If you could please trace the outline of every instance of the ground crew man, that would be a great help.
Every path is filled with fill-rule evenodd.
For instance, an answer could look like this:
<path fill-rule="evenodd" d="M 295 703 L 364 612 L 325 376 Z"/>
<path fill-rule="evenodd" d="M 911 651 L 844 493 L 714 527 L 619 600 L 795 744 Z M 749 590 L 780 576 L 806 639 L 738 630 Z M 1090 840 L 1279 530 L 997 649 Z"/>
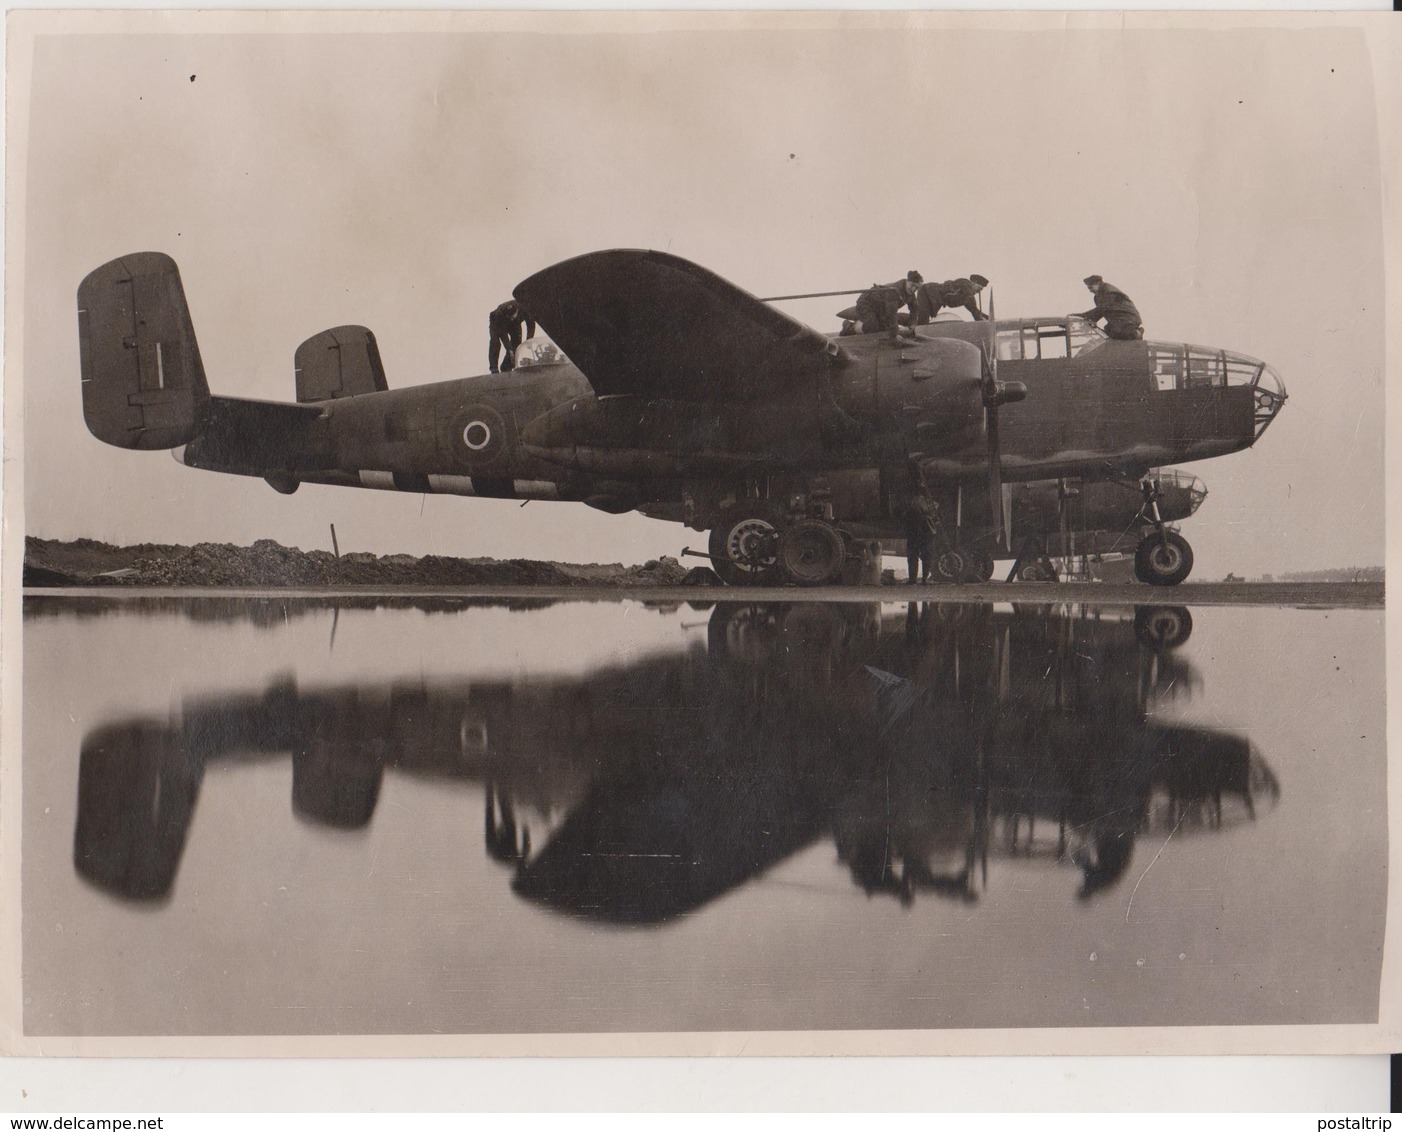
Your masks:
<path fill-rule="evenodd" d="M 977 321 L 986 320 L 990 317 L 979 309 L 977 301 L 980 293 L 990 281 L 977 273 L 969 277 L 927 284 L 918 288 L 915 304 L 912 308 L 914 315 L 914 322 L 918 325 L 929 323 L 944 309 L 965 308 Z"/>
<path fill-rule="evenodd" d="M 886 331 L 894 338 L 898 334 L 900 308 L 904 306 L 914 315 L 917 291 L 924 279 L 919 272 L 912 269 L 903 280 L 883 285 L 874 285 L 859 296 L 856 306 L 856 319 L 863 333 Z"/>
<path fill-rule="evenodd" d="M 1085 284 L 1095 298 L 1097 304 L 1091 310 L 1081 313 L 1080 317 L 1087 319 L 1093 324 L 1103 318 L 1105 322 L 1105 332 L 1109 338 L 1121 340 L 1135 340 L 1143 338 L 1143 328 L 1140 314 L 1134 304 L 1125 293 L 1105 282 L 1100 275 L 1090 275 L 1083 280 Z"/>
<path fill-rule="evenodd" d="M 916 471 L 905 514 L 908 584 L 930 581 L 933 574 L 937 537 L 940 527 L 939 505 L 932 495 L 922 471 Z"/>
<path fill-rule="evenodd" d="M 499 348 L 505 353 L 501 365 L 501 372 L 510 372 L 514 367 L 515 352 L 522 342 L 521 323 L 525 322 L 527 339 L 534 336 L 536 324 L 515 299 L 510 299 L 496 307 L 489 315 L 489 366 L 492 373 L 498 373 L 498 354 Z"/>

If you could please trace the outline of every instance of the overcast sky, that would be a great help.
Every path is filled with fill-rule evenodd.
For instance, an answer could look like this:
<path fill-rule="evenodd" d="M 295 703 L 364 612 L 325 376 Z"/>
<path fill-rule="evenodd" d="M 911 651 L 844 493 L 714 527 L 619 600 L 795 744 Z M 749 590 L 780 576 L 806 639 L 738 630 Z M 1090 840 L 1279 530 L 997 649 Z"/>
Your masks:
<path fill-rule="evenodd" d="M 704 541 L 678 526 L 571 505 L 431 497 L 309 486 L 286 498 L 259 481 L 186 470 L 166 455 L 109 449 L 86 433 L 79 394 L 75 287 L 86 272 L 120 253 L 162 249 L 179 261 L 212 390 L 233 396 L 293 400 L 293 350 L 318 329 L 357 321 L 376 331 L 392 388 L 484 372 L 487 312 L 522 278 L 562 258 L 605 247 L 657 247 L 691 259 L 759 295 L 853 288 L 919 268 L 927 278 L 988 275 L 1001 315 L 1058 314 L 1090 305 L 1080 278 L 1095 271 L 1132 294 L 1151 337 L 1223 346 L 1269 360 L 1281 373 L 1291 400 L 1255 450 L 1190 467 L 1210 488 L 1203 510 L 1185 525 L 1202 578 L 1383 562 L 1383 238 L 1373 74 L 1361 32 L 1347 28 L 1208 30 L 1046 27 L 1028 32 L 985 16 L 986 28 L 867 16 L 734 18 L 701 16 L 601 24 L 559 15 L 514 18 L 510 30 L 462 13 L 395 22 L 432 33 L 266 34 L 277 21 L 244 17 L 242 34 L 202 34 L 198 15 L 123 17 L 126 34 L 43 35 L 34 40 L 31 89 L 12 91 L 12 160 L 23 160 L 22 271 L 22 364 L 7 376 L 23 380 L 26 530 L 38 536 L 174 542 L 274 540 L 328 550 L 333 521 L 343 550 L 637 561 Z M 785 304 L 819 330 L 835 330 L 840 299 Z"/>

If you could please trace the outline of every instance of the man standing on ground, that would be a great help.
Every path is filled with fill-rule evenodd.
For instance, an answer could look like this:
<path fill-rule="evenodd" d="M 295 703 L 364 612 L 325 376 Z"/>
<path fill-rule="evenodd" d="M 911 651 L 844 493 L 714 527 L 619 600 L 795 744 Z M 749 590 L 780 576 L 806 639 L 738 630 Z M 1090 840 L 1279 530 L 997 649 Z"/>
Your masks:
<path fill-rule="evenodd" d="M 922 471 L 915 470 L 912 488 L 906 507 L 906 546 L 909 584 L 915 584 L 919 581 L 929 582 L 933 573 L 937 534 L 940 525 L 939 506 L 931 493 Z"/>

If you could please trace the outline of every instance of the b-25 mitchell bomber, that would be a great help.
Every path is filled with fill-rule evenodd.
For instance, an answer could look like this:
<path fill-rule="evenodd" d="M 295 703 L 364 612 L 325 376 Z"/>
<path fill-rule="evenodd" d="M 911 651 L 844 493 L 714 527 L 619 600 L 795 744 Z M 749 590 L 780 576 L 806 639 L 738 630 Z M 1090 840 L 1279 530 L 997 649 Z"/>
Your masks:
<path fill-rule="evenodd" d="M 902 332 L 828 337 L 687 260 L 651 250 L 593 252 L 546 268 L 517 285 L 513 293 L 559 350 L 523 350 L 522 365 L 509 372 L 390 390 L 373 333 L 362 326 L 340 326 L 310 337 L 295 351 L 296 404 L 211 395 L 176 263 L 160 252 L 123 255 L 88 274 L 78 291 L 84 416 L 92 434 L 129 450 L 171 449 L 189 467 L 262 478 L 280 493 L 310 483 L 483 497 L 576 501 L 614 514 L 632 510 L 709 533 L 709 557 L 725 582 L 823 584 L 840 578 L 860 539 L 902 540 L 903 512 L 918 468 L 938 501 L 959 575 L 986 581 L 999 559 L 1063 535 L 1073 506 L 1085 549 L 1133 549 L 1137 577 L 1154 585 L 1177 585 L 1192 570 L 1192 548 L 1169 523 L 1192 514 L 1206 493 L 1199 480 L 1164 466 L 1225 455 L 1253 446 L 1285 403 L 1285 388 L 1271 366 L 1242 354 L 1178 343 L 1111 340 L 1080 317 L 934 322 Z"/>

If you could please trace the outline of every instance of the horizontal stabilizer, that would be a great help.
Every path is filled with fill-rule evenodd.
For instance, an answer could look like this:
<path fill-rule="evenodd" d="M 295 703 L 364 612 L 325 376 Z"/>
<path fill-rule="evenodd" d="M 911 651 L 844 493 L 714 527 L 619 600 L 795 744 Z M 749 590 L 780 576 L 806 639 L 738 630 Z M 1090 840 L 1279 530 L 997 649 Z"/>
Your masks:
<path fill-rule="evenodd" d="M 323 411 L 312 406 L 215 396 L 210 399 L 207 423 L 201 434 L 186 446 L 178 459 L 187 466 L 230 473 L 262 476 L 324 466 L 324 454 L 318 446 L 314 431 Z"/>
<path fill-rule="evenodd" d="M 88 428 L 98 439 L 119 447 L 145 450 L 175 448 L 192 440 L 202 429 L 210 396 L 176 262 L 162 253 L 144 252 L 120 257 L 94 270 L 79 284 L 78 297 L 81 378 L 84 415 Z"/>
<path fill-rule="evenodd" d="M 384 370 L 374 334 L 365 326 L 349 325 L 326 330 L 309 338 L 298 347 L 295 354 L 296 386 L 297 401 L 303 403 L 315 402 L 387 390 Z"/>

